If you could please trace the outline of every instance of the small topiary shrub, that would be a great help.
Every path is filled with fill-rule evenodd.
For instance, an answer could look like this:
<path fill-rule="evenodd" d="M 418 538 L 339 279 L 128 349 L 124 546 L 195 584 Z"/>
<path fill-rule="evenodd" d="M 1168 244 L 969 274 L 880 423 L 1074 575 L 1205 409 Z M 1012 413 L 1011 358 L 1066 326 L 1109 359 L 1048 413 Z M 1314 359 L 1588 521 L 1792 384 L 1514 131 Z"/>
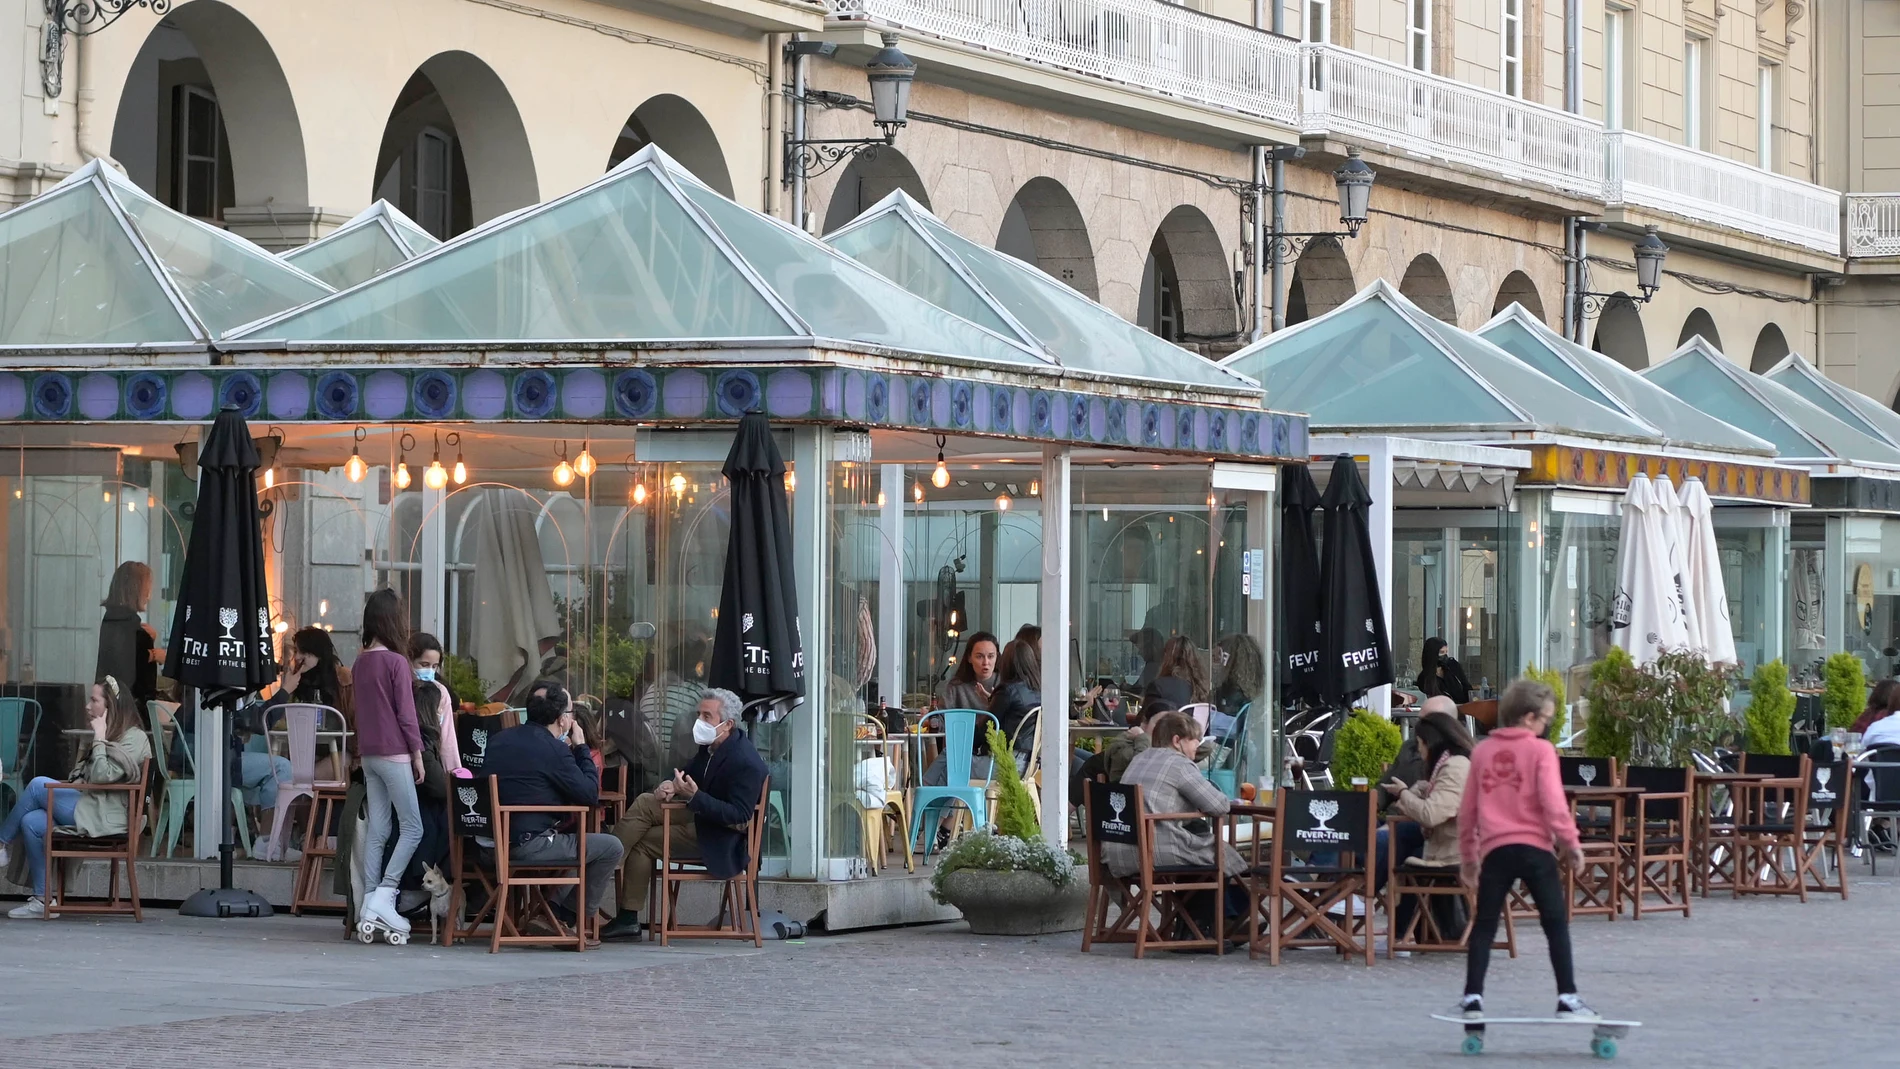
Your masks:
<path fill-rule="evenodd" d="M 1349 786 L 1353 778 L 1362 777 L 1372 783 L 1396 757 L 1403 742 L 1403 733 L 1396 724 L 1364 710 L 1354 710 L 1337 732 L 1331 769 L 1335 785 L 1342 787 Z"/>
<path fill-rule="evenodd" d="M 1524 674 L 1525 678 L 1547 685 L 1553 690 L 1555 697 L 1555 710 L 1554 717 L 1548 736 L 1553 743 L 1561 745 L 1567 736 L 1569 714 L 1564 674 L 1561 670 L 1526 667 Z"/>
<path fill-rule="evenodd" d="M 1850 726 L 1863 710 L 1867 699 L 1867 689 L 1863 665 L 1859 658 L 1850 653 L 1840 652 L 1827 657 L 1823 669 L 1824 684 L 1823 703 L 1828 728 L 1844 728 Z"/>
<path fill-rule="evenodd" d="M 1040 841 L 1041 833 L 1033 799 L 1016 768 L 1009 741 L 1000 730 L 993 726 L 987 729 L 988 746 L 992 755 L 998 792 L 994 825 L 998 834 L 1025 840 Z"/>
<path fill-rule="evenodd" d="M 1752 753 L 1785 755 L 1789 753 L 1790 728 L 1796 700 L 1788 685 L 1788 672 L 1785 664 L 1779 659 L 1760 665 L 1753 675 L 1750 688 L 1751 702 L 1746 711 L 1746 750 Z"/>

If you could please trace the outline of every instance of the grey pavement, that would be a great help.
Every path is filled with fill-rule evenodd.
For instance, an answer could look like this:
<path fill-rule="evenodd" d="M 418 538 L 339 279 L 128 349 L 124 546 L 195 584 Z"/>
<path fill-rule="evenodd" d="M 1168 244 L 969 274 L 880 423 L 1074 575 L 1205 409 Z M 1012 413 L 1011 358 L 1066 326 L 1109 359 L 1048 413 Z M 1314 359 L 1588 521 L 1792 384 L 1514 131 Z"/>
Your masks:
<path fill-rule="evenodd" d="M 1159 953 L 1137 963 L 1126 946 L 1078 954 L 1079 938 L 983 939 L 950 924 L 751 946 L 716 942 L 687 949 L 611 945 L 599 952 L 369 947 L 342 943 L 336 920 L 199 923 L 156 911 L 147 922 L 0 922 L 0 973 L 8 1009 L 0 1015 L 0 1066 L 300 1069 L 358 1066 L 632 1069 L 681 1066 L 1054 1066 L 1127 1064 L 1340 1066 L 1464 1064 L 1457 1027 L 1428 1020 L 1458 995 L 1463 960 L 1441 954 L 1357 966 L 1325 952 L 1292 952 L 1285 964 Z M 1621 1065 L 1677 1067 L 1895 1063 L 1896 1042 L 1885 1025 L 1899 971 L 1888 945 L 1900 899 L 1900 877 L 1869 878 L 1857 863 L 1851 900 L 1697 899 L 1694 917 L 1580 921 L 1574 933 L 1583 992 L 1599 1009 L 1647 1022 L 1622 1044 Z M 1493 1012 L 1547 1013 L 1555 999 L 1535 924 L 1520 932 L 1521 957 L 1494 962 L 1486 1001 Z M 1495 1030 L 1486 1057 L 1493 1065 L 1589 1064 L 1586 1028 Z"/>

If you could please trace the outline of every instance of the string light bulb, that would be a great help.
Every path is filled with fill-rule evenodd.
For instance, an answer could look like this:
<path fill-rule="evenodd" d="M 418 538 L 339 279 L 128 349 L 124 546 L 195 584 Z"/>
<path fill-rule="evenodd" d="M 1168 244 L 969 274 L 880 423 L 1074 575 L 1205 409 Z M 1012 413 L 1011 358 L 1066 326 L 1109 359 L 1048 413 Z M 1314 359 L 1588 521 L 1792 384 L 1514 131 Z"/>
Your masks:
<path fill-rule="evenodd" d="M 449 444 L 457 450 L 455 463 L 452 472 L 453 482 L 458 486 L 465 485 L 467 478 L 467 467 L 460 446 L 460 436 L 458 432 L 451 432 L 448 436 Z"/>
<path fill-rule="evenodd" d="M 915 503 L 920 504 L 924 501 L 925 495 L 922 480 L 915 480 L 913 487 L 913 498 Z"/>
<path fill-rule="evenodd" d="M 558 454 L 559 459 L 552 472 L 552 479 L 557 487 L 566 488 L 574 481 L 575 471 L 567 459 L 565 442 L 561 442 Z"/>
<path fill-rule="evenodd" d="M 1012 497 L 1006 492 L 999 494 L 994 502 L 996 510 L 1000 512 L 1007 512 L 1010 508 L 1013 502 Z"/>
<path fill-rule="evenodd" d="M 267 490 L 273 489 L 275 484 L 275 475 L 274 468 L 267 468 L 264 474 L 264 488 Z"/>
<path fill-rule="evenodd" d="M 407 490 L 412 484 L 412 477 L 405 460 L 398 463 L 393 481 L 398 490 Z"/>
<path fill-rule="evenodd" d="M 877 508 L 882 509 L 886 506 L 887 500 L 885 492 L 881 490 L 877 493 L 876 504 Z"/>
<path fill-rule="evenodd" d="M 632 499 L 635 505 L 644 505 L 648 496 L 647 490 L 643 482 L 639 482 L 634 485 Z"/>
<path fill-rule="evenodd" d="M 1032 480 L 1029 485 L 1029 495 L 1033 497 L 1040 497 L 1040 485 L 1039 480 Z"/>
<path fill-rule="evenodd" d="M 407 490 L 412 484 L 412 477 L 406 461 L 407 450 L 415 447 L 415 441 L 412 435 L 404 431 L 398 440 L 399 448 L 399 459 L 394 477 L 394 484 L 398 490 Z"/>
<path fill-rule="evenodd" d="M 353 446 L 352 453 L 345 466 L 345 474 L 352 483 L 361 483 L 366 475 L 368 467 L 360 454 L 360 443 L 366 436 L 365 428 L 359 427 L 354 430 L 354 439 L 357 444 Z"/>
<path fill-rule="evenodd" d="M 785 474 L 784 479 L 785 490 L 788 494 L 796 491 L 796 477 L 794 471 L 788 469 Z"/>
<path fill-rule="evenodd" d="M 574 458 L 573 467 L 575 474 L 583 478 L 590 478 L 597 469 L 596 462 L 589 449 L 590 442 L 584 439 L 582 451 Z"/>
<path fill-rule="evenodd" d="M 112 499 L 112 493 L 109 491 L 103 491 L 103 497 L 104 503 L 111 503 Z"/>
<path fill-rule="evenodd" d="M 683 474 L 677 473 L 671 477 L 669 485 L 672 492 L 678 497 L 683 496 L 686 489 L 686 480 Z"/>
<path fill-rule="evenodd" d="M 944 451 L 946 440 L 943 435 L 937 436 L 938 452 L 935 466 L 931 478 L 932 484 L 939 489 L 944 489 L 948 487 L 951 477 L 946 465 Z"/>

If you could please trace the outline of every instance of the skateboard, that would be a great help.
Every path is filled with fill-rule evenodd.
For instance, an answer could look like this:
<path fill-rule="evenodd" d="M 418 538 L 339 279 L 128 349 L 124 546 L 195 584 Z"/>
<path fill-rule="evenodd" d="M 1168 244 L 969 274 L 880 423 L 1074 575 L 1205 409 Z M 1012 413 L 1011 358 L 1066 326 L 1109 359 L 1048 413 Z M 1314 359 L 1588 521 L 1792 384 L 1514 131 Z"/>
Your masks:
<path fill-rule="evenodd" d="M 1562 1019 L 1554 1017 L 1492 1017 L 1476 1019 L 1433 1013 L 1432 1019 L 1464 1025 L 1466 1033 L 1461 1049 L 1467 1056 L 1483 1053 L 1485 1026 L 1490 1025 L 1534 1025 L 1589 1026 L 1593 1029 L 1590 1050 L 1598 1058 L 1606 1060 L 1614 1059 L 1617 1053 L 1617 1040 L 1626 1036 L 1630 1029 L 1640 1027 L 1642 1022 L 1604 1019 Z"/>

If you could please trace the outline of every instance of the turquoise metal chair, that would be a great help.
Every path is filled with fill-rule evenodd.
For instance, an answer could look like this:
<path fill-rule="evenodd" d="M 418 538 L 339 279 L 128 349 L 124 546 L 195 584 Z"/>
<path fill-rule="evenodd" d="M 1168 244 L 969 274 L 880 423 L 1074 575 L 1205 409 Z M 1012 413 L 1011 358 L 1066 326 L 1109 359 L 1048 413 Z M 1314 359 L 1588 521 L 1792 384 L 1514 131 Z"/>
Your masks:
<path fill-rule="evenodd" d="M 28 781 L 26 773 L 31 766 L 34 747 L 42 715 L 42 708 L 36 700 L 28 698 L 9 697 L 0 699 L 0 763 L 0 771 L 5 772 L 0 778 L 0 820 L 4 818 L 18 799 Z M 25 742 L 22 746 L 23 727 L 25 731 Z"/>
<path fill-rule="evenodd" d="M 934 806 L 953 801 L 962 803 L 971 810 L 977 828 L 987 827 L 987 777 L 983 786 L 971 786 L 972 749 L 978 717 L 985 719 L 1000 730 L 1000 723 L 994 715 L 984 711 L 961 709 L 941 711 L 932 715 L 941 717 L 944 737 L 945 786 L 921 786 L 924 772 L 921 746 L 914 746 L 917 782 L 911 814 L 910 838 L 912 849 L 916 849 L 926 810 Z M 992 759 L 1010 759 L 1006 754 Z M 928 856 L 928 844 L 923 851 Z"/>
<path fill-rule="evenodd" d="M 1217 739 L 1217 747 L 1205 777 L 1230 798 L 1239 798 L 1238 779 L 1247 721 L 1252 705 L 1248 702 L 1228 725 L 1227 731 Z"/>
<path fill-rule="evenodd" d="M 176 727 L 153 716 L 152 721 L 159 743 L 152 764 L 160 776 L 163 802 L 150 847 L 151 856 L 171 857 L 183 830 L 186 815 L 195 801 L 198 787 L 195 770 L 195 756 L 190 745 L 182 747 L 186 768 L 183 774 L 173 775 L 169 767 L 169 740 Z M 247 858 L 254 857 L 246 805 L 241 787 L 233 787 L 230 792 L 236 818 L 235 824 Z"/>

